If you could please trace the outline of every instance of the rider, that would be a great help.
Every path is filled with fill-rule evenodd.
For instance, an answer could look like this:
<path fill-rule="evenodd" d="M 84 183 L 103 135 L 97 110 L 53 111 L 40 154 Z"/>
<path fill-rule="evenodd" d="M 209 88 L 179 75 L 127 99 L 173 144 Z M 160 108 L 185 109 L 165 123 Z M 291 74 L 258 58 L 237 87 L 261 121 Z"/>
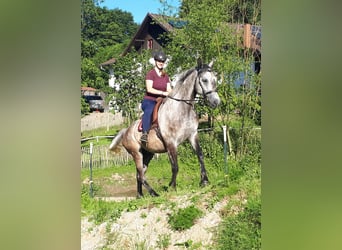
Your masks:
<path fill-rule="evenodd" d="M 154 54 L 155 67 L 147 73 L 145 80 L 146 84 L 146 92 L 144 98 L 142 102 L 141 107 L 144 112 L 142 118 L 142 125 L 143 133 L 140 140 L 145 143 L 147 143 L 148 133 L 149 129 L 150 129 L 153 110 L 156 104 L 156 99 L 159 97 L 163 97 L 168 95 L 171 90 L 171 86 L 169 77 L 164 70 L 165 62 L 167 58 L 165 54 L 161 51 L 159 51 Z"/>

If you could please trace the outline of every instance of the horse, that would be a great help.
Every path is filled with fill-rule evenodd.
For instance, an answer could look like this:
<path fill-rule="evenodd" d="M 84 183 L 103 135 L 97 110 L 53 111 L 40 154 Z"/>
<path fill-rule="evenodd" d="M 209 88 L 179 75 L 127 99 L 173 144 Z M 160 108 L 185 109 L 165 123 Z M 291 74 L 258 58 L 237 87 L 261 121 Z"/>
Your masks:
<path fill-rule="evenodd" d="M 136 166 L 137 198 L 143 197 L 142 186 L 145 187 L 151 196 L 160 196 L 148 183 L 145 176 L 148 166 L 155 153 L 167 153 L 171 164 L 172 176 L 169 186 L 176 190 L 176 180 L 178 172 L 177 147 L 182 143 L 187 140 L 189 141 L 197 155 L 200 166 L 200 186 L 206 186 L 209 182 L 204 162 L 204 159 L 197 132 L 199 122 L 194 107 L 196 100 L 196 94 L 201 95 L 211 108 L 215 108 L 219 105 L 220 101 L 216 86 L 217 78 L 212 70 L 213 60 L 208 64 L 203 64 L 199 63 L 196 67 L 186 70 L 176 76 L 176 83 L 170 94 L 165 97 L 159 108 L 158 115 L 158 125 L 157 129 L 151 129 L 148 134 L 148 144 L 140 142 L 142 132 L 138 129 L 141 119 L 134 122 L 127 128 L 122 129 L 114 138 L 109 146 L 109 150 L 115 151 L 117 147 L 121 142 L 126 151 L 132 156 Z"/>

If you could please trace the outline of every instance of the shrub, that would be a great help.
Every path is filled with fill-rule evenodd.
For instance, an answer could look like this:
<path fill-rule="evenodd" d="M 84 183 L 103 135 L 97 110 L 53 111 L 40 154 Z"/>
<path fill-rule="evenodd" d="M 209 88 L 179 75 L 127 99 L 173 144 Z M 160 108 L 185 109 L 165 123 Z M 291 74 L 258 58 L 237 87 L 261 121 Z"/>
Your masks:
<path fill-rule="evenodd" d="M 183 209 L 179 209 L 175 214 L 170 215 L 168 222 L 173 230 L 181 231 L 192 227 L 194 223 L 194 221 L 202 215 L 202 211 L 192 205 L 188 207 Z"/>

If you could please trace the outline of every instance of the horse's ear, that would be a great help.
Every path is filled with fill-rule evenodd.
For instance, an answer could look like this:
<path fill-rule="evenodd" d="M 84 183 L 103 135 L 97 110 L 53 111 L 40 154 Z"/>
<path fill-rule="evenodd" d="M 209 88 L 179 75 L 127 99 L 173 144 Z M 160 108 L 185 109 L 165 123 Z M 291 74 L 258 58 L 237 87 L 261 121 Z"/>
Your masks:
<path fill-rule="evenodd" d="M 201 58 L 198 58 L 197 61 L 197 68 L 200 69 L 202 67 L 203 63 Z"/>
<path fill-rule="evenodd" d="M 215 60 L 215 59 L 212 59 L 208 66 L 209 66 L 211 69 L 213 64 Z"/>

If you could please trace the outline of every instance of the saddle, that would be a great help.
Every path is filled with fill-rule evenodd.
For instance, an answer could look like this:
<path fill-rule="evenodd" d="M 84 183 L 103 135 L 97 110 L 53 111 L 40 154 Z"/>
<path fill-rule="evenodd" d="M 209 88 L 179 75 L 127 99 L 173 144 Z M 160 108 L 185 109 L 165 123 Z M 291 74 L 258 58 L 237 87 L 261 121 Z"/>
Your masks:
<path fill-rule="evenodd" d="M 156 100 L 156 104 L 153 111 L 152 117 L 151 128 L 149 129 L 153 129 L 158 128 L 158 111 L 160 106 L 164 99 L 163 97 L 158 97 Z M 141 132 L 142 130 L 142 119 L 141 119 L 138 126 L 138 131 Z"/>

